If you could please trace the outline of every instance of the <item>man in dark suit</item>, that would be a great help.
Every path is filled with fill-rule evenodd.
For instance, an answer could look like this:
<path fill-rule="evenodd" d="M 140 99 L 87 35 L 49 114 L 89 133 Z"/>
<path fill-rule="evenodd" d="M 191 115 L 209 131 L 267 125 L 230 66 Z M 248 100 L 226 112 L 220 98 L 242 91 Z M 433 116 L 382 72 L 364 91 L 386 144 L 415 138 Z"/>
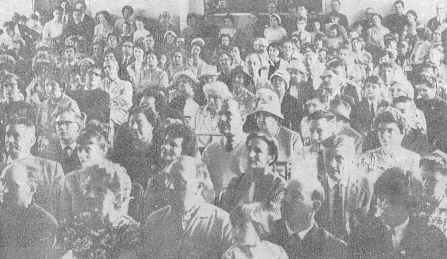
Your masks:
<path fill-rule="evenodd" d="M 331 61 L 327 66 L 327 67 L 336 71 L 337 71 L 342 81 L 341 84 L 340 93 L 351 97 L 354 99 L 354 104 L 357 104 L 359 101 L 359 95 L 357 89 L 357 87 L 350 83 L 347 77 L 347 69 L 348 71 L 347 65 L 343 60 L 336 58 Z"/>
<path fill-rule="evenodd" d="M 127 67 L 133 63 L 135 62 L 135 58 L 133 55 L 133 49 L 134 45 L 132 41 L 128 39 L 124 40 L 124 41 L 122 45 L 122 52 L 121 59 L 116 61 L 119 62 L 119 69 L 118 73 L 121 80 L 130 81 L 130 77 L 127 71 Z"/>
<path fill-rule="evenodd" d="M 292 178 L 288 183 L 286 189 L 286 195 L 284 196 L 281 208 L 283 218 L 273 223 L 273 233 L 268 240 L 283 247 L 290 258 L 302 258 L 306 259 L 315 258 L 346 258 L 346 243 L 336 238 L 317 223 L 315 219 L 315 214 L 320 208 L 325 199 L 324 190 L 318 180 L 314 177 L 301 173 L 301 176 Z M 298 176 L 300 172 L 291 173 Z"/>
<path fill-rule="evenodd" d="M 81 10 L 77 9 L 76 8 L 73 12 L 73 20 L 69 20 L 67 27 L 65 31 L 65 37 L 76 36 L 80 36 L 89 39 L 93 36 L 89 34 L 89 29 L 87 26 L 87 24 L 82 22 L 82 14 Z"/>
<path fill-rule="evenodd" d="M 399 0 L 394 2 L 394 7 L 395 11 L 394 13 L 387 16 L 383 24 L 385 26 L 389 29 L 392 34 L 397 34 L 401 36 L 404 30 L 404 28 L 407 23 L 406 15 L 404 13 L 404 2 Z"/>
<path fill-rule="evenodd" d="M 353 139 L 346 136 L 338 136 L 329 143 L 325 158 L 327 176 L 322 182 L 326 198 L 316 216 L 317 221 L 337 237 L 347 241 L 352 229 L 356 227 L 359 222 L 363 222 L 369 212 L 372 189 L 367 176 L 364 174 L 357 172 L 357 159 L 355 154 L 354 143 Z"/>
<path fill-rule="evenodd" d="M 50 143 L 49 148 L 45 150 L 43 150 L 41 156 L 45 158 L 59 162 L 61 164 L 63 169 L 66 174 L 75 170 L 81 169 L 82 166 L 78 156 L 78 150 L 76 140 L 80 132 L 82 123 L 81 114 L 71 109 L 64 109 L 56 114 L 56 126 L 58 139 Z"/>
<path fill-rule="evenodd" d="M 86 8 L 87 8 L 84 2 L 85 1 L 78 1 L 75 5 L 75 9 L 76 9 L 80 10 L 82 14 L 81 19 L 82 22 L 84 27 L 87 28 L 87 39 L 90 43 L 91 42 L 93 37 L 94 31 L 96 24 L 95 20 L 90 16 L 86 14 Z"/>
<path fill-rule="evenodd" d="M 343 75 L 336 69 L 327 68 L 322 74 L 321 78 L 323 82 L 321 84 L 319 88 L 327 91 L 329 95 L 330 103 L 343 101 L 347 103 L 354 108 L 355 104 L 354 98 L 340 92 L 344 82 Z"/>
<path fill-rule="evenodd" d="M 383 81 L 379 77 L 375 76 L 371 76 L 365 80 L 365 98 L 359 103 L 355 106 L 354 112 L 352 116 L 353 125 L 356 130 L 363 135 L 367 135 L 371 130 L 372 123 L 376 113 L 380 108 L 388 106 L 388 102 L 381 98 L 381 93 L 383 85 Z"/>
<path fill-rule="evenodd" d="M 435 226 L 429 226 L 424 218 L 418 218 L 418 213 L 411 213 L 415 208 L 414 198 L 409 190 L 411 183 L 408 179 L 404 171 L 398 168 L 391 168 L 384 172 L 378 179 L 374 185 L 374 194 L 377 213 L 365 224 L 354 231 L 351 236 L 350 254 L 351 258 L 444 258 L 447 252 L 447 240 L 443 233 Z"/>
<path fill-rule="evenodd" d="M 330 17 L 332 16 L 340 18 L 339 19 L 339 24 L 345 28 L 348 29 L 349 27 L 347 16 L 339 12 L 341 4 L 339 0 L 332 0 L 331 5 L 331 11 L 328 15 L 327 14 L 326 23 L 330 23 L 331 21 Z"/>

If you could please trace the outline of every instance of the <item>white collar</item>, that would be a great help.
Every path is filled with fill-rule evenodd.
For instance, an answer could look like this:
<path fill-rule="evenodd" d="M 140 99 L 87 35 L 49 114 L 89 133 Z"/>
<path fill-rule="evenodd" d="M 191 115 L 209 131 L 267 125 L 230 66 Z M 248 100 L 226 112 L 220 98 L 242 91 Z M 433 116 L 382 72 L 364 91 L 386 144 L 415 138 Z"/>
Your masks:
<path fill-rule="evenodd" d="M 65 149 L 65 147 L 70 146 L 71 150 L 74 151 L 77 145 L 76 141 L 74 142 L 73 143 L 69 145 L 64 145 L 61 141 L 60 144 L 63 151 Z"/>
<path fill-rule="evenodd" d="M 330 177 L 329 176 L 327 177 L 328 181 L 328 185 L 330 190 L 332 190 L 336 185 L 340 183 L 341 185 L 341 180 L 337 181 L 336 181 Z"/>
<path fill-rule="evenodd" d="M 311 229 L 313 228 L 314 224 L 310 224 L 312 225 L 308 228 L 298 233 L 297 233 L 301 240 L 305 239 L 304 238 Z M 290 236 L 294 235 L 295 233 L 293 231 L 288 225 L 287 221 L 285 219 L 284 223 L 285 221 L 286 228 L 289 235 Z"/>
<path fill-rule="evenodd" d="M 30 154 L 24 158 L 15 160 L 12 159 L 11 156 L 8 156 L 7 163 L 7 165 L 18 162 L 21 162 L 29 158 L 30 156 L 31 158 L 31 154 Z"/>
<path fill-rule="evenodd" d="M 410 219 L 410 217 L 408 217 L 406 221 L 402 224 L 396 227 L 394 227 L 394 235 L 397 236 L 402 236 L 405 230 L 409 223 Z M 389 226 L 388 226 L 387 227 L 391 229 L 393 228 Z"/>

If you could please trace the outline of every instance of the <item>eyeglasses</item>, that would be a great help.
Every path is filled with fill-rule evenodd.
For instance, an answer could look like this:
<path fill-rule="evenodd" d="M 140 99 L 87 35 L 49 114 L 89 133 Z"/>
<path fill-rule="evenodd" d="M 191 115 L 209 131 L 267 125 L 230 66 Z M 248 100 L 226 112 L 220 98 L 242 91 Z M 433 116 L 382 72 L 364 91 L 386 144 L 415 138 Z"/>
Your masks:
<path fill-rule="evenodd" d="M 88 71 L 88 75 L 93 75 L 99 77 L 101 76 L 101 73 L 99 73 L 92 71 Z"/>

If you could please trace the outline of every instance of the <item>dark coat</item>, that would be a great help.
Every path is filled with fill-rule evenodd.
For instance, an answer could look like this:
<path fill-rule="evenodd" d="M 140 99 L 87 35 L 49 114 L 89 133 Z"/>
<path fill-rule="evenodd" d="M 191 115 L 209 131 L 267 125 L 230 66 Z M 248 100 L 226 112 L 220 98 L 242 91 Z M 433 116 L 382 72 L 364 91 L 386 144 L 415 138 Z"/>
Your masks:
<path fill-rule="evenodd" d="M 427 134 L 429 145 L 429 152 L 437 149 L 444 145 L 440 139 L 445 139 L 445 130 L 447 127 L 447 102 L 436 96 L 435 98 L 427 101 L 422 99 L 418 99 L 415 101 L 417 108 L 421 110 L 424 114 L 426 118 L 427 126 Z M 440 150 L 444 152 L 446 150 Z"/>
<path fill-rule="evenodd" d="M 284 118 L 283 125 L 286 125 L 286 127 L 297 132 L 300 132 L 300 127 L 301 121 L 305 115 L 305 111 L 304 104 L 295 98 L 290 95 L 291 94 L 286 93 L 283 98 L 281 105 L 281 113 L 283 114 Z"/>
<path fill-rule="evenodd" d="M 67 174 L 73 171 L 77 170 L 82 169 L 82 165 L 79 159 L 78 154 L 78 148 L 76 147 L 72 152 L 71 156 L 67 157 L 64 150 L 63 150 L 59 140 L 56 140 L 51 142 L 48 149 L 43 151 L 40 155 L 41 157 L 46 159 L 55 161 L 61 164 L 62 167 L 65 174 Z"/>
<path fill-rule="evenodd" d="M 373 122 L 373 118 L 371 113 L 369 104 L 367 100 L 363 99 L 361 102 L 356 105 L 354 109 L 352 109 L 352 113 L 351 116 L 352 122 L 351 126 L 357 131 L 362 134 L 369 133 L 367 132 L 371 131 L 371 127 Z M 377 112 L 380 108 L 388 106 L 388 102 L 384 101 L 386 100 L 381 100 L 376 108 L 375 113 L 377 113 Z"/>
<path fill-rule="evenodd" d="M 80 90 L 72 91 L 67 93 L 71 98 L 75 100 L 79 107 L 80 111 L 85 113 L 87 116 L 87 122 L 93 119 L 97 120 L 103 123 L 108 123 L 110 116 L 110 95 L 106 92 L 98 88 L 93 90 Z"/>

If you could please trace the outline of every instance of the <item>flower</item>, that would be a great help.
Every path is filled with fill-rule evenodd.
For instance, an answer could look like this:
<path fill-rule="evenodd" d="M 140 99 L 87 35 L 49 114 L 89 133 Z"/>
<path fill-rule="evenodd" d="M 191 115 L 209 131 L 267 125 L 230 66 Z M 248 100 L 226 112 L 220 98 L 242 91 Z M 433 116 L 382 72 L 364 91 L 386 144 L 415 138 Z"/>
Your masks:
<path fill-rule="evenodd" d="M 77 232 L 74 228 L 68 228 L 64 233 L 64 241 L 65 243 L 70 242 L 74 242 L 72 241 L 76 238 Z"/>
<path fill-rule="evenodd" d="M 73 244 L 73 250 L 78 253 L 81 253 L 89 249 L 93 244 L 92 240 L 90 238 L 86 237 L 82 238 L 80 238 L 76 240 Z"/>

